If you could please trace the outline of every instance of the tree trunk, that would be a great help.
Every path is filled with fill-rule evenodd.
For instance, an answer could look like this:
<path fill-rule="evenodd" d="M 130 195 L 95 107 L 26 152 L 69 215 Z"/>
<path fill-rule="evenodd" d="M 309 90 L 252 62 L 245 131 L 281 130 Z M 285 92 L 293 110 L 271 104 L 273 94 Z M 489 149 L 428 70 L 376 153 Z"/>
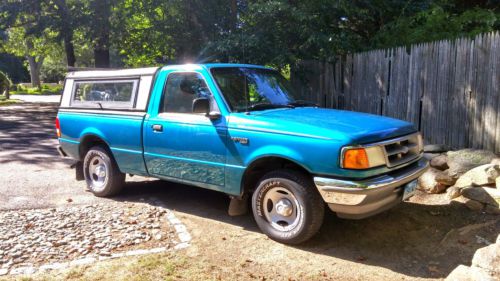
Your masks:
<path fill-rule="evenodd" d="M 32 56 L 27 56 L 26 58 L 28 61 L 29 65 L 29 69 L 31 81 L 33 87 L 37 87 L 40 91 L 41 89 L 40 70 L 43 63 L 43 59 L 40 59 L 37 63 L 36 57 Z"/>
<path fill-rule="evenodd" d="M 237 0 L 230 0 L 231 10 L 231 30 L 233 30 L 233 31 L 237 29 L 238 21 L 238 5 Z"/>
<path fill-rule="evenodd" d="M 5 93 L 6 99 L 9 100 L 10 98 L 10 85 L 7 85 L 7 87 Z"/>
<path fill-rule="evenodd" d="M 39 56 L 38 61 L 36 56 L 28 55 L 27 53 L 26 58 L 29 64 L 29 69 L 31 81 L 33 87 L 37 87 L 41 91 L 40 69 L 43 63 L 44 58 Z M 33 43 L 31 40 L 27 40 L 26 43 L 28 50 L 33 50 Z"/>
<path fill-rule="evenodd" d="M 65 24 L 59 27 L 62 34 L 67 60 L 67 65 L 74 67 L 76 63 L 76 59 L 75 54 L 73 42 L 73 24 L 71 16 L 66 0 L 55 0 L 54 3 L 57 8 L 56 11 Z"/>
<path fill-rule="evenodd" d="M 101 68 L 105 68 L 110 67 L 110 54 L 109 50 L 110 44 L 110 27 L 111 5 L 111 0 L 95 0 L 91 2 L 91 6 L 94 18 L 93 20 L 94 30 L 94 51 L 95 67 Z"/>
<path fill-rule="evenodd" d="M 72 41 L 72 37 L 69 33 L 68 36 L 64 38 L 64 43 L 67 60 L 67 65 L 73 67 L 75 66 L 76 62 L 76 60 L 74 48 Z"/>
<path fill-rule="evenodd" d="M 95 67 L 98 68 L 109 68 L 110 66 L 110 60 L 109 49 L 98 49 L 97 46 L 94 50 Z"/>

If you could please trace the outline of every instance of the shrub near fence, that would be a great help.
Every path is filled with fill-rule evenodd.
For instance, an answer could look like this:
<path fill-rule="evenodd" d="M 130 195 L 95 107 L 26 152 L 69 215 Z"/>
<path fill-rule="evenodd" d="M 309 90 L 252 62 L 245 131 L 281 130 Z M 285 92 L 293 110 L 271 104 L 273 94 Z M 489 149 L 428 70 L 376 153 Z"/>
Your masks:
<path fill-rule="evenodd" d="M 301 66 L 301 71 L 292 73 L 292 82 L 306 96 L 313 97 L 321 106 L 385 115 L 409 121 L 421 130 L 427 142 L 447 144 L 454 148 L 462 148 L 469 147 L 486 149 L 500 152 L 500 34 L 497 32 L 479 35 L 474 38 L 464 38 L 426 43 L 392 49 L 371 51 L 344 56 L 333 64 L 314 61 L 305 61 Z"/>

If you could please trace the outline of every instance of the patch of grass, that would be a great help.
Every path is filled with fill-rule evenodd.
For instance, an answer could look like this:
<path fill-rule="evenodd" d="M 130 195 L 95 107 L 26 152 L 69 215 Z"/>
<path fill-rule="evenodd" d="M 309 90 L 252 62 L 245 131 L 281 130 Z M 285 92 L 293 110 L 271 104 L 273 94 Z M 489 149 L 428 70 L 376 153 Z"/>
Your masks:
<path fill-rule="evenodd" d="M 185 258 L 177 256 L 172 253 L 165 253 L 163 254 L 156 254 L 137 257 L 127 257 L 113 260 L 97 262 L 91 265 L 79 266 L 63 270 L 38 273 L 31 276 L 10 276 L 0 277 L 0 281 L 13 280 L 72 280 L 76 281 L 99 280 L 138 281 L 177 280 L 208 280 L 202 276 L 190 276 L 190 266 L 198 266 L 195 264 L 189 265 Z"/>
<path fill-rule="evenodd" d="M 16 90 L 11 90 L 11 95 L 50 95 L 61 94 L 61 93 L 63 89 L 63 85 L 59 85 L 43 84 L 41 90 L 36 87 L 26 87 L 22 85 L 19 85 L 15 86 Z"/>
<path fill-rule="evenodd" d="M 0 95 L 0 106 L 6 106 L 18 103 L 19 102 L 21 101 L 17 100 L 9 99 L 8 101 L 4 95 Z"/>

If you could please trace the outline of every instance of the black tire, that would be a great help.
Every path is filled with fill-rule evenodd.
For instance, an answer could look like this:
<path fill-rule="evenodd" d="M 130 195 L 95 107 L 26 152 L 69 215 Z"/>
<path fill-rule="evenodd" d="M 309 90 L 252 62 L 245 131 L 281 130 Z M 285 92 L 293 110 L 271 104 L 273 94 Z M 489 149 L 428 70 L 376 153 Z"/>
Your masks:
<path fill-rule="evenodd" d="M 311 178 L 297 171 L 289 170 L 279 170 L 268 173 L 260 180 L 259 184 L 252 197 L 252 207 L 254 217 L 261 231 L 274 240 L 286 244 L 299 244 L 309 239 L 316 234 L 323 222 L 324 214 L 324 203 Z M 285 206 L 284 210 L 285 215 L 281 216 L 278 211 L 278 204 Z M 278 220 L 275 223 L 271 217 L 293 221 L 293 223 Z M 290 206 L 288 202 L 292 202 L 293 212 L 289 214 Z M 277 205 L 272 198 L 277 196 L 278 200 Z M 289 201 L 284 204 L 281 202 L 284 198 Z M 279 194 L 284 195 L 281 199 Z"/>
<path fill-rule="evenodd" d="M 84 177 L 88 188 L 95 196 L 102 197 L 109 197 L 118 194 L 121 190 L 125 182 L 125 174 L 121 173 L 109 150 L 103 146 L 94 146 L 86 153 L 83 165 Z M 105 173 L 103 178 L 97 175 L 98 174 L 102 175 L 102 170 Z"/>

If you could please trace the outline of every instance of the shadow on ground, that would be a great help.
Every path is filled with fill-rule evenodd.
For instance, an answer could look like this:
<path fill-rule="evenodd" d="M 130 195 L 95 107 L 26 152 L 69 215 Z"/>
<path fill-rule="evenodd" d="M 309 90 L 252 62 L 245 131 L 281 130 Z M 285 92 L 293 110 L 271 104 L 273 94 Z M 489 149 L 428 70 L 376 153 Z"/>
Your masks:
<path fill-rule="evenodd" d="M 413 203 L 404 203 L 393 209 L 371 218 L 360 220 L 346 220 L 337 218 L 332 212 L 327 211 L 324 224 L 319 233 L 309 241 L 302 245 L 293 247 L 300 250 L 338 258 L 368 265 L 383 267 L 405 275 L 424 278 L 444 278 L 459 264 L 469 264 L 476 249 L 486 246 L 484 242 L 478 243 L 478 236 L 487 241 L 495 241 L 500 228 L 500 220 L 494 216 L 471 212 L 461 205 L 425 205 Z M 260 232 L 251 214 L 238 217 L 227 216 L 228 196 L 217 192 L 179 184 L 156 180 L 154 181 L 128 183 L 122 195 L 114 200 L 139 200 L 151 197 L 158 198 L 171 209 L 184 213 L 239 226 L 249 231 Z M 472 224 L 479 224 L 490 222 L 489 226 L 481 228 L 481 232 L 474 232 L 462 237 L 452 235 L 456 230 Z"/>
<path fill-rule="evenodd" d="M 0 159 L 0 164 L 13 162 L 38 165 L 45 168 L 50 167 L 51 162 L 46 160 L 49 157 L 58 157 L 56 146 L 57 142 L 54 122 L 57 112 L 57 108 L 54 104 L 44 103 L 32 104 L 27 103 L 25 104 L 2 108 L 0 111 L 0 151 L 3 155 Z"/>

